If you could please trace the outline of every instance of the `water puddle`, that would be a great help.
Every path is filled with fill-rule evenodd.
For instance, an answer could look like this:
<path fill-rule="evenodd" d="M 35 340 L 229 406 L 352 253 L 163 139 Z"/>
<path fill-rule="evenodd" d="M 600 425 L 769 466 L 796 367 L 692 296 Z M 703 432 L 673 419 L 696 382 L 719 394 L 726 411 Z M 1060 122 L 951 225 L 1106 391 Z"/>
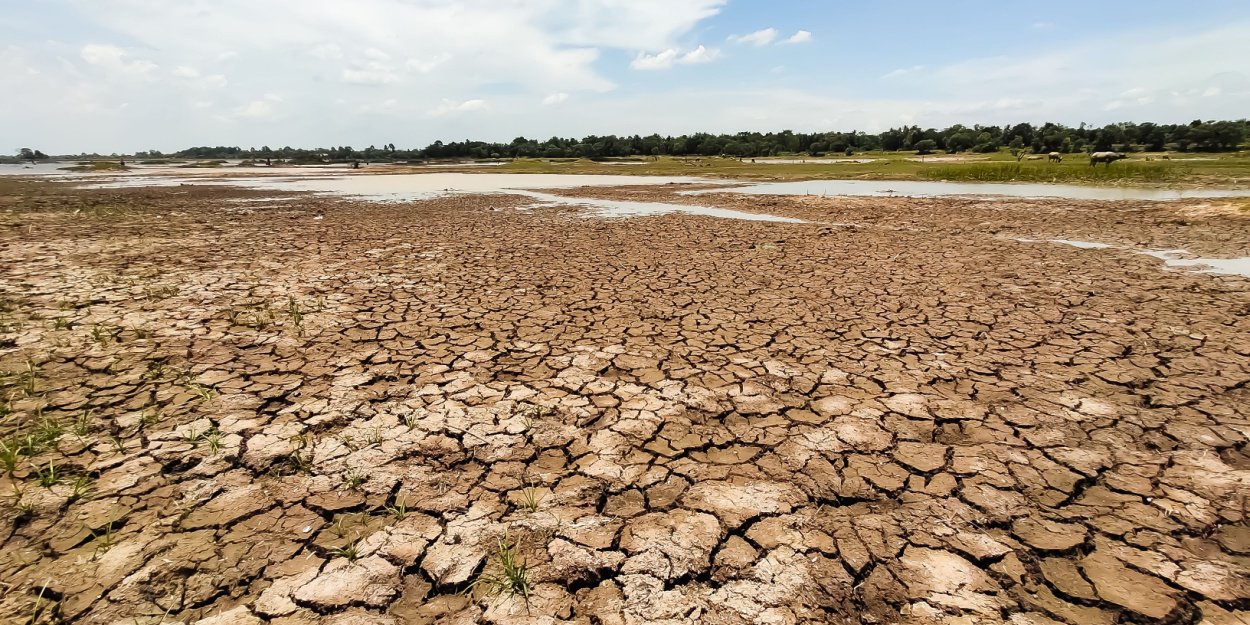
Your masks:
<path fill-rule="evenodd" d="M 1013 238 L 1012 240 L 1029 243 L 1053 243 L 1067 245 L 1082 249 L 1107 249 L 1113 247 L 1112 245 L 1097 242 L 1065 239 L 1040 239 L 1018 238 Z"/>
<path fill-rule="evenodd" d="M 1118 249 L 1149 256 L 1162 260 L 1166 268 L 1191 270 L 1196 272 L 1226 275 L 1236 275 L 1250 278 L 1250 257 L 1216 258 L 1198 257 L 1183 249 L 1161 250 L 1140 250 L 1129 248 L 1123 248 L 1099 242 L 1063 239 L 1045 239 L 1011 238 L 1010 240 L 1027 243 L 1049 243 L 1067 245 L 1082 249 Z"/>
<path fill-rule="evenodd" d="M 528 197 L 547 205 L 586 207 L 594 215 L 608 217 L 644 216 L 677 213 L 746 220 L 791 223 L 805 223 L 798 219 L 703 206 L 567 197 L 538 192 L 534 189 L 562 189 L 599 186 L 670 185 L 707 182 L 703 179 L 686 177 L 539 174 L 475 174 L 440 173 L 305 177 L 242 177 L 194 178 L 158 176 L 126 176 L 86 185 L 95 188 L 111 188 L 149 186 L 172 186 L 188 184 L 241 187 L 256 190 L 286 192 L 309 192 L 370 201 L 398 202 L 423 200 L 458 194 L 513 194 Z"/>
<path fill-rule="evenodd" d="M 515 190 L 511 193 L 527 196 L 548 205 L 578 206 L 588 209 L 592 215 L 604 217 L 629 217 L 650 216 L 677 213 L 752 221 L 764 221 L 784 223 L 807 223 L 799 219 L 710 207 L 690 205 L 661 203 L 611 200 L 592 198 L 576 198 L 529 191 Z"/>
<path fill-rule="evenodd" d="M 877 161 L 878 159 L 867 158 L 855 159 L 787 159 L 770 158 L 765 159 L 761 158 L 748 160 L 744 159 L 740 162 L 748 162 L 754 164 L 807 164 L 826 165 L 849 164 L 869 164 Z"/>
<path fill-rule="evenodd" d="M 1237 275 L 1250 278 L 1250 257 L 1228 258 L 1206 258 L 1193 256 L 1183 249 L 1171 250 L 1147 251 L 1141 253 L 1163 260 L 1166 267 L 1177 268 L 1186 268 L 1203 273 L 1209 273 L 1229 275 Z"/>
<path fill-rule="evenodd" d="M 1052 198 L 1086 200 L 1172 200 L 1192 198 L 1233 197 L 1250 197 L 1250 189 L 1162 189 L 1135 187 L 1101 187 L 1039 183 L 965 183 L 932 181 L 873 180 L 815 180 L 811 181 L 764 183 L 728 188 L 692 190 L 683 192 L 690 195 L 723 192 L 754 195 L 880 196 L 936 197 L 955 196 L 971 197 L 1000 196 L 1023 198 Z"/>

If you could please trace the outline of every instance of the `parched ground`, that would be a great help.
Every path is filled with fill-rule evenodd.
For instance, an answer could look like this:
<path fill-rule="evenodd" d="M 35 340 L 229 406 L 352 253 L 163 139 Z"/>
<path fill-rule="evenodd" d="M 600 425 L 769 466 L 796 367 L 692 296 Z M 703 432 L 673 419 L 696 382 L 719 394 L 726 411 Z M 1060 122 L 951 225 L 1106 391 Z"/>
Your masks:
<path fill-rule="evenodd" d="M 595 190 L 605 197 L 693 201 L 796 216 L 823 223 L 783 224 L 673 215 L 624 221 L 587 218 L 567 209 L 516 210 L 520 197 L 476 196 L 385 206 L 295 195 L 285 202 L 245 202 L 251 192 L 201 187 L 84 192 L 56 184 L 7 181 L 0 183 L 0 614 L 3 623 L 389 624 L 430 623 L 1010 623 L 1015 624 L 1250 623 L 1250 279 L 1163 270 L 1160 261 L 1123 250 L 1086 250 L 1009 238 L 1090 238 L 1127 247 L 1185 248 L 1208 254 L 1250 254 L 1250 219 L 1241 205 L 1031 201 L 682 197 L 657 189 Z"/>

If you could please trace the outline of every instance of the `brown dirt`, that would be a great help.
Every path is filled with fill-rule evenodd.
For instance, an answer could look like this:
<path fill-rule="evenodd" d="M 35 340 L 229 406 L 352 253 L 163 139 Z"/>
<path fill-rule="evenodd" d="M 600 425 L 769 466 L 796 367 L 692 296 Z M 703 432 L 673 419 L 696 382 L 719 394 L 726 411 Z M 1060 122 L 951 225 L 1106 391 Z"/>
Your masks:
<path fill-rule="evenodd" d="M 1223 255 L 1250 254 L 1250 217 L 1190 204 L 959 200 L 679 197 L 659 188 L 584 191 L 605 197 L 694 202 L 801 217 L 827 223 L 781 224 L 672 215 L 642 219 L 590 219 L 566 209 L 513 210 L 522 198 L 478 195 L 388 206 L 295 195 L 290 203 L 231 203 L 257 194 L 215 187 L 82 191 L 52 183 L 0 181 L 0 441 L 22 452 L 0 479 L 0 622 L 273 624 L 426 623 L 1105 623 L 1246 623 L 1250 616 L 1250 451 L 1250 280 L 1162 270 L 1160 261 L 1123 251 L 1018 243 L 1007 237 L 1068 238 Z M 529 598 L 487 594 L 503 543 L 528 566 Z"/>

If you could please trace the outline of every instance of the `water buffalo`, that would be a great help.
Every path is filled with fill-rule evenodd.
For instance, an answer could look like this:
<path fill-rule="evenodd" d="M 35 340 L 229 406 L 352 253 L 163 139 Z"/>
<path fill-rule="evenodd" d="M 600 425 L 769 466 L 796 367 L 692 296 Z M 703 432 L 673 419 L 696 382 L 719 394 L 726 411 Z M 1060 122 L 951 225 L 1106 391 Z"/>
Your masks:
<path fill-rule="evenodd" d="M 1050 152 L 1048 155 L 1048 162 L 1062 162 L 1062 155 L 1058 152 Z"/>
<path fill-rule="evenodd" d="M 1100 163 L 1109 164 L 1114 161 L 1127 158 L 1127 154 L 1116 152 L 1095 152 L 1090 154 L 1090 163 L 1092 167 Z"/>

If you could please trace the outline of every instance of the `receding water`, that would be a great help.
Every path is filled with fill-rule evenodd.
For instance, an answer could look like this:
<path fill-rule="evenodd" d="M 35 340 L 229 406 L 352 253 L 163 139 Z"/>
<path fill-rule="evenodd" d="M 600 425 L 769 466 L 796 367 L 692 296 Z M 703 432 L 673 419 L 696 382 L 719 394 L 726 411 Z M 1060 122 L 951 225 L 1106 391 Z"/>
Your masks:
<path fill-rule="evenodd" d="M 1162 250 L 1143 250 L 1119 247 L 1099 242 L 1063 239 L 1044 239 L 1012 238 L 1011 240 L 1028 243 L 1050 243 L 1067 245 L 1083 249 L 1116 249 L 1149 256 L 1162 260 L 1166 267 L 1191 269 L 1201 273 L 1208 273 L 1226 275 L 1237 275 L 1250 278 L 1250 257 L 1218 258 L 1196 257 L 1184 249 Z"/>
<path fill-rule="evenodd" d="M 795 159 L 773 158 L 761 158 L 757 159 L 744 159 L 740 162 L 756 164 L 812 164 L 821 165 L 854 164 L 866 164 L 875 162 L 879 159 L 868 158 L 852 159 L 854 158 L 831 159 Z"/>
<path fill-rule="evenodd" d="M 577 206 L 585 207 L 594 215 L 608 217 L 630 217 L 659 215 L 677 212 L 695 215 L 755 221 L 763 221 L 787 223 L 807 223 L 799 219 L 710 207 L 678 204 L 647 202 L 609 200 L 593 198 L 575 198 L 530 191 L 514 190 L 513 193 L 530 197 L 546 204 Z"/>
<path fill-rule="evenodd" d="M 416 201 L 450 195 L 493 193 L 522 195 L 546 204 L 587 207 L 594 215 L 616 217 L 656 215 L 677 212 L 689 214 L 757 221 L 804 223 L 797 219 L 703 206 L 567 197 L 537 192 L 533 189 L 574 188 L 592 186 L 655 185 L 707 182 L 703 179 L 686 177 L 543 174 L 476 174 L 438 173 L 371 175 L 280 177 L 231 177 L 197 178 L 157 176 L 125 176 L 86 185 L 95 188 L 111 188 L 145 186 L 173 186 L 185 184 L 241 187 L 269 191 L 304 191 L 372 201 Z"/>
<path fill-rule="evenodd" d="M 61 170 L 60 168 L 76 165 L 71 162 L 44 162 L 33 164 L 0 164 L 0 175 L 29 176 L 64 176 L 78 173 Z"/>
<path fill-rule="evenodd" d="M 977 197 L 984 196 L 1005 196 L 1027 198 L 1053 198 L 1087 200 L 1173 200 L 1191 198 L 1234 197 L 1250 197 L 1250 189 L 1162 189 L 1139 187 L 1105 187 L 1033 183 L 964 183 L 933 181 L 875 180 L 814 180 L 810 181 L 763 183 L 720 189 L 691 190 L 683 193 L 698 194 L 723 192 L 756 195 L 893 196 L 926 197 L 959 196 Z"/>
<path fill-rule="evenodd" d="M 1194 257 L 1184 249 L 1141 252 L 1150 256 L 1163 260 L 1166 266 L 1176 268 L 1190 268 L 1203 273 L 1238 275 L 1250 278 L 1250 257 L 1226 258 L 1214 258 Z"/>
<path fill-rule="evenodd" d="M 1030 243 L 1053 243 L 1067 245 L 1082 249 L 1107 249 L 1114 246 L 1103 243 L 1087 241 L 1064 239 L 1044 239 L 1014 238 L 1015 241 Z"/>

